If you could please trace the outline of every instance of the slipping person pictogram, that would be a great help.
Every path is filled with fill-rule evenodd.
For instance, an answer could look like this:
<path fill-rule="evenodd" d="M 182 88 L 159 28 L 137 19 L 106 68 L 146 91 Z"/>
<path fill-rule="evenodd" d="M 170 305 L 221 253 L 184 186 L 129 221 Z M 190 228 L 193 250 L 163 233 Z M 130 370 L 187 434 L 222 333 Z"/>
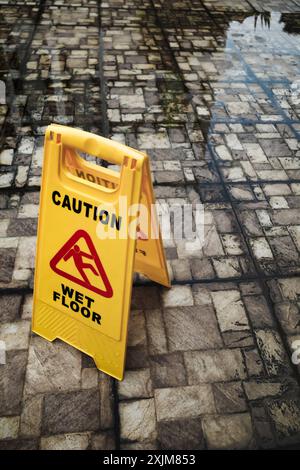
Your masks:
<path fill-rule="evenodd" d="M 87 284 L 90 284 L 89 280 L 85 272 L 86 269 L 90 269 L 93 273 L 95 276 L 99 276 L 99 274 L 91 263 L 85 263 L 82 258 L 87 258 L 93 260 L 94 260 L 94 256 L 88 253 L 83 252 L 78 245 L 74 245 L 74 246 L 63 258 L 64 261 L 66 261 L 72 257 L 73 257 L 74 262 L 76 267 L 80 274 Z"/>
<path fill-rule="evenodd" d="M 63 277 L 72 281 L 77 284 L 103 296 L 109 298 L 113 296 L 113 292 L 112 288 L 94 245 L 90 236 L 85 230 L 77 230 L 71 237 L 62 247 L 50 261 L 50 267 L 55 273 Z M 85 270 L 90 270 L 94 275 L 101 278 L 104 285 L 104 289 L 101 289 L 99 285 L 94 285 L 90 282 Z M 73 257 L 74 267 L 70 274 L 64 264 Z M 86 252 L 81 249 L 78 242 L 83 239 L 88 247 L 89 252 Z M 93 260 L 93 264 L 85 261 L 85 259 Z"/>

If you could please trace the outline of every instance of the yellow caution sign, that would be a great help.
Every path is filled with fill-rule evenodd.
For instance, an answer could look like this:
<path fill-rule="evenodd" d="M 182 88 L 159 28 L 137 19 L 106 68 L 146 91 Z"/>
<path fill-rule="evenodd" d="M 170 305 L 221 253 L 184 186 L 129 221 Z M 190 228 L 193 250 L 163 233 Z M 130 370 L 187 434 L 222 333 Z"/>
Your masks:
<path fill-rule="evenodd" d="M 163 247 L 155 210 L 149 163 L 147 155 L 113 141 L 80 130 L 58 125 L 50 125 L 45 134 L 44 160 L 38 233 L 33 316 L 33 331 L 50 341 L 59 338 L 94 358 L 97 368 L 121 380 L 123 378 L 133 273 L 137 271 L 166 286 L 170 286 Z M 79 153 L 91 154 L 121 168 L 119 172 L 87 162 Z"/>

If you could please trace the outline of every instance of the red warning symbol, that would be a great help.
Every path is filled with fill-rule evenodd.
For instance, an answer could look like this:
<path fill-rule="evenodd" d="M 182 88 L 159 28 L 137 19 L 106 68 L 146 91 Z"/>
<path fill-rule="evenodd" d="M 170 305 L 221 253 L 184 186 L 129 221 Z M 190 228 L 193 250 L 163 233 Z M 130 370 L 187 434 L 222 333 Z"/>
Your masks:
<path fill-rule="evenodd" d="M 83 230 L 77 230 L 72 236 L 62 247 L 52 259 L 50 262 L 50 266 L 54 272 L 96 293 L 108 298 L 113 297 L 113 290 L 95 248 L 91 238 L 88 233 Z M 79 275 L 79 278 L 67 272 L 67 269 L 63 269 L 64 266 L 71 258 Z M 101 289 L 95 286 L 98 282 L 90 281 L 91 275 L 94 280 L 98 277 L 102 279 L 105 289 Z M 83 238 L 88 248 L 89 252 L 84 251 L 81 247 Z"/>

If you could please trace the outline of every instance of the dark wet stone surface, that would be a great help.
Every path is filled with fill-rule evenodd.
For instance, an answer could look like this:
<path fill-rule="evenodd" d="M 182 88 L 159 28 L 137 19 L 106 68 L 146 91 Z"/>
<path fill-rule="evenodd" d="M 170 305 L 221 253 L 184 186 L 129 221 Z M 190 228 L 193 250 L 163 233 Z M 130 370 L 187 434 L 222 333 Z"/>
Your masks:
<path fill-rule="evenodd" d="M 100 426 L 100 414 L 98 406 L 99 402 L 99 398 L 98 391 L 92 390 L 87 390 L 70 393 L 63 393 L 47 396 L 45 400 L 45 405 L 43 419 L 43 430 L 45 434 L 55 434 L 63 432 L 75 432 L 89 430 L 93 431 L 98 429 Z"/>

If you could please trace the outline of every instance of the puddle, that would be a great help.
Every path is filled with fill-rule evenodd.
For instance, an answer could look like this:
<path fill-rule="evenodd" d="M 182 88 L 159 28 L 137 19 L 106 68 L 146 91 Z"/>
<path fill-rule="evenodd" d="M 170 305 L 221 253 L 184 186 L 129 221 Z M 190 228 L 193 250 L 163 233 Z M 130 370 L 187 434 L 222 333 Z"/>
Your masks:
<path fill-rule="evenodd" d="M 227 35 L 227 40 L 233 40 L 239 47 L 242 51 L 251 52 L 255 47 L 255 52 L 259 54 L 264 52 L 275 53 L 280 56 L 283 53 L 289 53 L 294 54 L 300 50 L 300 36 L 298 36 L 300 32 L 300 14 L 290 14 L 286 13 L 282 14 L 277 12 L 267 12 L 260 14 L 252 15 L 248 17 L 241 22 L 235 21 L 231 22 Z"/>

